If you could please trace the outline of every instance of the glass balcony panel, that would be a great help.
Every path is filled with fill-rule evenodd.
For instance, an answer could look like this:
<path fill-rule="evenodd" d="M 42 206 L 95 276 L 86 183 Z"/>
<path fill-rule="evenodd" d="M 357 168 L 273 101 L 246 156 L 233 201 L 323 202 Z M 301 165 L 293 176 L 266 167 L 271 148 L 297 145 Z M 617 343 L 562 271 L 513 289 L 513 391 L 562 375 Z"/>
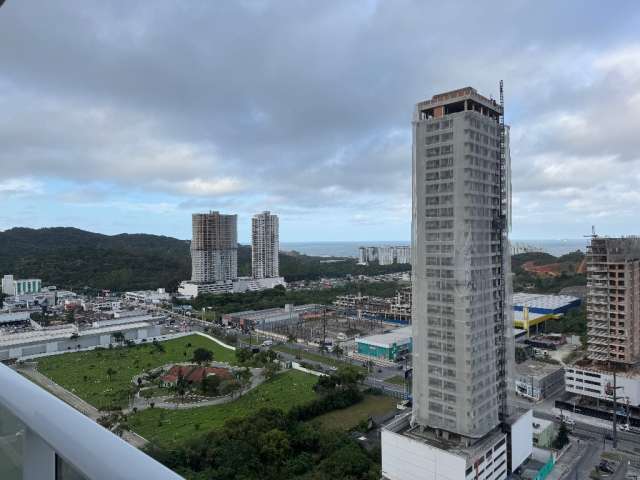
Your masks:
<path fill-rule="evenodd" d="M 56 454 L 56 480 L 89 480 L 76 470 L 72 465 L 67 462 L 62 458 Z"/>
<path fill-rule="evenodd" d="M 0 405 L 0 479 L 5 480 L 22 480 L 23 476 L 22 473 L 24 441 L 26 428 L 24 424 L 21 422 L 7 410 Z"/>

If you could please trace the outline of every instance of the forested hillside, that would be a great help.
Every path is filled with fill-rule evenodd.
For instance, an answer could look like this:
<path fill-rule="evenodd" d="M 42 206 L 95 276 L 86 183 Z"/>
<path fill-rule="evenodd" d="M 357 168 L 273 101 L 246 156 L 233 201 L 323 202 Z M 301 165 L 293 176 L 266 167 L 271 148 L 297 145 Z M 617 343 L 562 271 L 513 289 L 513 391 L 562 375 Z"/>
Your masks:
<path fill-rule="evenodd" d="M 18 277 L 41 277 L 44 283 L 66 288 L 82 289 L 86 286 L 95 289 L 138 289 L 176 286 L 178 281 L 190 277 L 189 243 L 185 241 L 169 237 L 141 234 L 102 235 L 73 228 L 62 228 L 32 229 L 16 228 L 0 233 L 0 272 L 13 274 Z"/>
<path fill-rule="evenodd" d="M 165 287 L 172 291 L 176 289 L 179 281 L 190 278 L 191 268 L 188 241 L 162 236 L 142 234 L 123 234 L 111 236 L 94 233 L 72 228 L 59 227 L 40 229 L 15 228 L 0 233 L 0 274 L 13 274 L 19 278 L 33 277 L 42 278 L 44 283 L 79 290 L 86 288 L 99 289 L 126 290 Z M 280 253 L 280 272 L 289 281 L 330 277 L 340 277 L 350 274 L 363 274 L 370 275 L 411 269 L 408 265 L 372 266 L 358 266 L 353 258 L 328 264 L 325 258 L 294 254 Z M 240 275 L 249 275 L 251 270 L 251 248 L 240 244 L 238 251 L 238 266 Z"/>

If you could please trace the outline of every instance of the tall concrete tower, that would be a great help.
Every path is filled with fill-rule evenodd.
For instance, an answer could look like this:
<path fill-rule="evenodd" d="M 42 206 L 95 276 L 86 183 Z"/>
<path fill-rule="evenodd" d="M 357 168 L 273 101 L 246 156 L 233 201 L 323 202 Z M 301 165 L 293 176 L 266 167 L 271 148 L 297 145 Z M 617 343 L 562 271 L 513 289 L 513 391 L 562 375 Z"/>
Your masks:
<path fill-rule="evenodd" d="M 257 279 L 279 277 L 279 220 L 277 215 L 272 215 L 268 210 L 259 214 L 254 215 L 252 219 L 252 274 L 253 278 Z"/>
<path fill-rule="evenodd" d="M 192 239 L 191 246 L 192 268 L 192 282 L 201 283 L 212 283 L 212 282 L 233 280 L 237 278 L 237 215 L 224 215 L 214 210 L 207 213 L 192 214 Z"/>
<path fill-rule="evenodd" d="M 472 87 L 436 95 L 416 105 L 413 123 L 412 302 L 413 354 L 413 408 L 411 413 L 397 418 L 382 429 L 382 478 L 390 480 L 412 480 L 416 478 L 456 480 L 504 480 L 523 463 L 532 451 L 532 411 L 518 412 L 508 408 L 507 389 L 515 361 L 513 335 L 510 251 L 508 236 L 510 221 L 510 166 L 508 129 L 504 126 L 502 94 L 500 103 L 480 95 Z"/>
<path fill-rule="evenodd" d="M 482 437 L 498 426 L 506 408 L 506 384 L 508 349 L 506 337 L 511 334 L 512 324 L 508 318 L 511 312 L 510 250 L 508 244 L 510 189 L 508 130 L 501 127 L 502 106 L 495 101 L 478 94 L 475 89 L 468 87 L 437 95 L 416 105 L 413 124 L 413 207 L 412 232 L 413 296 L 412 304 L 413 336 L 413 424 L 472 438 Z"/>

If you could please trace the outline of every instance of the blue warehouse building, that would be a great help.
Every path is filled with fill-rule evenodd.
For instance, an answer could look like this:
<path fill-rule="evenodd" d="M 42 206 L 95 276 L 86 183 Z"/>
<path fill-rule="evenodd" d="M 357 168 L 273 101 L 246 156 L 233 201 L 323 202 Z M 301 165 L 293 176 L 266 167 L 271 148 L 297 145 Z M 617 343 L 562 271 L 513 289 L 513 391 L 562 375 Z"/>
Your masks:
<path fill-rule="evenodd" d="M 513 293 L 513 310 L 516 312 L 521 312 L 527 309 L 529 313 L 544 315 L 562 315 L 571 309 L 579 307 L 581 303 L 581 299 L 576 297 L 565 295 L 553 295 L 526 293 Z"/>

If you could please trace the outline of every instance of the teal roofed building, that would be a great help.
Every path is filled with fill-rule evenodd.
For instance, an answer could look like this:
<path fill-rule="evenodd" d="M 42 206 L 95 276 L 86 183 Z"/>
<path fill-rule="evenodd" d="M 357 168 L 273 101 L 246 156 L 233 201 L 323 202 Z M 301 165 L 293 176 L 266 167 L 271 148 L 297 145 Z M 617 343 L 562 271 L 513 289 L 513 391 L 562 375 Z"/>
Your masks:
<path fill-rule="evenodd" d="M 379 360 L 396 361 L 404 357 L 412 351 L 412 329 L 410 326 L 397 329 L 387 333 L 360 338 L 356 339 L 357 347 L 357 354 L 364 355 Z"/>

